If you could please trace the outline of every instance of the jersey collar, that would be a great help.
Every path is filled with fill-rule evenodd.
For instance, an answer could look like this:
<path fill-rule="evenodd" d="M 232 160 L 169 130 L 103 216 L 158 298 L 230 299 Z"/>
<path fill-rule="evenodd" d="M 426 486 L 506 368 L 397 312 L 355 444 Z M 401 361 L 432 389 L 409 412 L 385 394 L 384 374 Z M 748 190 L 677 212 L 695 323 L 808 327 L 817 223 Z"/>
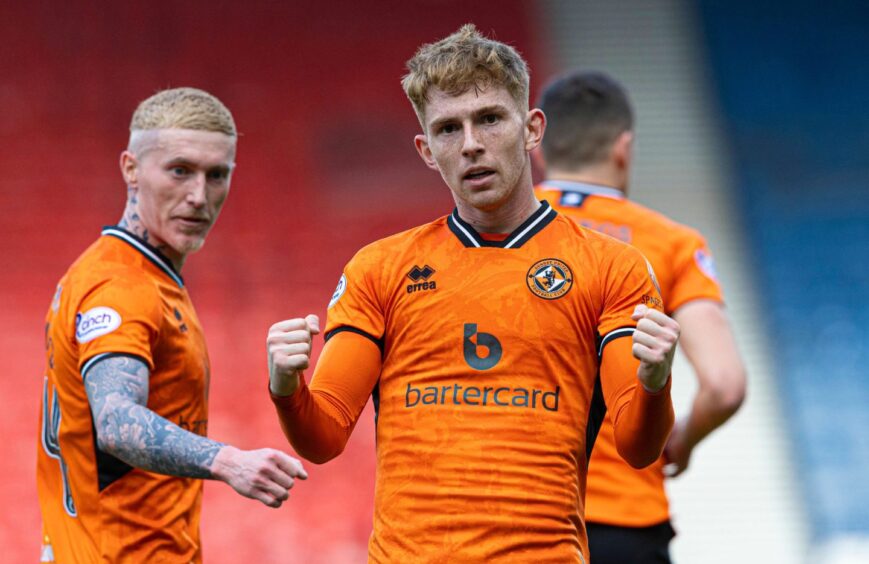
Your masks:
<path fill-rule="evenodd" d="M 615 199 L 624 199 L 625 197 L 622 192 L 612 187 L 573 181 L 559 180 L 546 180 L 540 186 L 545 190 L 553 190 L 570 192 L 574 192 L 587 195 L 595 195 L 607 197 Z"/>
<path fill-rule="evenodd" d="M 447 221 L 449 228 L 465 247 L 474 247 L 519 248 L 552 221 L 558 213 L 545 200 L 540 202 L 541 206 L 505 239 L 501 241 L 487 241 L 469 224 L 459 217 L 458 210 L 454 209 Z"/>
<path fill-rule="evenodd" d="M 170 260 L 157 249 L 136 235 L 118 226 L 107 226 L 102 229 L 102 235 L 115 237 L 125 242 L 137 250 L 175 282 L 179 287 L 184 288 L 184 282 L 181 276 L 174 268 Z"/>

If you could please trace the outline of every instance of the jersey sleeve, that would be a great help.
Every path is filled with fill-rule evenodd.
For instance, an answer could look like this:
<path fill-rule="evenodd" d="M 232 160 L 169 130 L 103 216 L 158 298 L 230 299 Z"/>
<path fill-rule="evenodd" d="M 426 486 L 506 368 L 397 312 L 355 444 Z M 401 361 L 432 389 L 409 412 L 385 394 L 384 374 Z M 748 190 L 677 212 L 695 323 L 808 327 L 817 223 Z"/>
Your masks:
<path fill-rule="evenodd" d="M 623 245 L 621 251 L 614 254 L 609 262 L 605 263 L 602 275 L 603 295 L 603 310 L 598 323 L 598 333 L 601 340 L 598 352 L 600 357 L 605 346 L 615 338 L 631 336 L 637 323 L 631 319 L 636 306 L 641 305 L 663 311 L 664 306 L 659 287 L 652 267 L 639 251 L 627 245 Z"/>
<path fill-rule="evenodd" d="M 310 388 L 300 376 L 300 387 L 290 396 L 271 396 L 277 411 L 282 430 L 298 454 L 315 463 L 322 463 L 330 460 L 342 452 L 379 377 L 381 365 L 380 350 L 367 339 L 357 334 L 343 333 L 328 341 L 324 348 L 315 369 Z"/>
<path fill-rule="evenodd" d="M 75 313 L 75 340 L 79 350 L 79 370 L 83 377 L 94 362 L 113 354 L 131 355 L 142 359 L 152 371 L 154 367 L 152 351 L 156 343 L 162 318 L 162 301 L 156 287 L 148 279 L 129 274 L 120 274 L 110 279 L 99 282 L 80 300 Z"/>
<path fill-rule="evenodd" d="M 631 317 L 638 304 L 664 312 L 664 306 L 658 283 L 651 265 L 639 251 L 632 247 L 627 247 L 615 256 L 604 277 L 604 308 L 598 327 L 601 342 L 599 352 L 601 363 L 601 382 L 606 404 L 613 421 L 615 442 L 620 455 L 635 468 L 645 467 L 660 455 L 673 424 L 673 410 L 670 395 L 671 377 L 662 390 L 652 393 L 646 391 L 636 376 L 640 362 L 632 355 L 632 340 L 618 339 L 622 337 L 632 337 L 637 324 Z"/>
<path fill-rule="evenodd" d="M 327 340 L 337 332 L 348 331 L 359 333 L 382 345 L 385 328 L 385 313 L 379 290 L 380 286 L 379 275 L 382 265 L 375 254 L 364 248 L 346 265 L 329 305 L 325 330 Z"/>
<path fill-rule="evenodd" d="M 674 272 L 673 285 L 667 303 L 667 311 L 672 312 L 688 302 L 699 299 L 706 299 L 718 302 L 723 302 L 723 295 L 718 281 L 713 257 L 704 238 L 698 233 L 690 230 L 681 240 L 674 258 Z"/>

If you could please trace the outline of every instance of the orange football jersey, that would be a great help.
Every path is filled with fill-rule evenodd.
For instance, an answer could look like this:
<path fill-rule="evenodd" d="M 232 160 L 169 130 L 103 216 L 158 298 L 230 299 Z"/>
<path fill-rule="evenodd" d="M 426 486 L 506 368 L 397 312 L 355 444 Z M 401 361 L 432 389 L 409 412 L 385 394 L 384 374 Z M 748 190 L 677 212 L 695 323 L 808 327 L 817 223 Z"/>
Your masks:
<path fill-rule="evenodd" d="M 535 189 L 538 198 L 547 200 L 555 209 L 586 227 L 600 231 L 635 246 L 644 254 L 653 267 L 665 305 L 665 312 L 670 314 L 689 301 L 700 299 L 722 302 L 722 293 L 716 278 L 712 257 L 703 238 L 697 231 L 677 223 L 654 211 L 626 199 L 622 193 L 612 188 L 568 181 L 546 181 Z M 643 470 L 632 469 L 617 453 L 613 436 L 612 420 L 608 412 L 594 447 L 589 467 L 585 512 L 587 522 L 636 527 L 655 525 L 669 519 L 669 509 L 664 487 L 663 458 Z"/>
<path fill-rule="evenodd" d="M 85 385 L 88 370 L 95 362 L 116 355 L 134 356 L 150 367 L 148 408 L 183 428 L 201 435 L 206 435 L 209 362 L 202 330 L 182 279 L 163 255 L 133 234 L 116 227 L 106 227 L 101 237 L 78 258 L 59 282 L 45 323 L 46 361 L 38 446 L 37 486 L 43 523 L 42 561 L 63 563 L 126 562 L 200 562 L 199 531 L 202 480 L 167 476 L 133 468 L 98 448 Z"/>
<path fill-rule="evenodd" d="M 636 375 L 628 374 L 618 389 L 601 392 L 599 371 L 601 350 L 614 339 L 632 335 L 636 323 L 630 318 L 637 304 L 661 305 L 645 259 L 635 249 L 575 224 L 545 204 L 504 240 L 486 240 L 455 213 L 439 220 L 371 244 L 358 252 L 346 267 L 331 302 L 326 327 L 327 339 L 344 330 L 363 334 L 382 347 L 382 369 L 372 394 L 376 409 L 377 456 L 374 525 L 369 545 L 370 562 L 588 562 L 587 541 L 582 517 L 587 453 L 598 427 L 603 392 L 614 401 L 627 401 L 637 387 Z M 324 390 L 316 372 L 310 388 L 333 397 L 339 390 Z"/>

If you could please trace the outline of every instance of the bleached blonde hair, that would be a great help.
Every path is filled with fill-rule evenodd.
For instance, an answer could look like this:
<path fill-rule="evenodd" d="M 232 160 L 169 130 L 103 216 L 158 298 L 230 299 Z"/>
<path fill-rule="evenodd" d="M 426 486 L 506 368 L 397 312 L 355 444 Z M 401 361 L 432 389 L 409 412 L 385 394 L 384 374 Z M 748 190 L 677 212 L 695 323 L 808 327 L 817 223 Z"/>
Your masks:
<path fill-rule="evenodd" d="M 473 24 L 465 24 L 458 31 L 439 41 L 421 46 L 406 65 L 409 72 L 402 78 L 402 85 L 421 123 L 425 129 L 424 115 L 430 88 L 435 87 L 450 95 L 458 96 L 473 88 L 481 91 L 493 86 L 504 86 L 521 108 L 527 110 L 529 97 L 529 72 L 526 62 L 514 48 L 504 43 L 484 37 Z"/>
<path fill-rule="evenodd" d="M 163 90 L 141 102 L 133 114 L 130 126 L 131 134 L 140 131 L 163 129 L 187 129 L 218 132 L 237 138 L 236 126 L 232 114 L 222 102 L 209 93 L 195 88 L 183 87 Z"/>

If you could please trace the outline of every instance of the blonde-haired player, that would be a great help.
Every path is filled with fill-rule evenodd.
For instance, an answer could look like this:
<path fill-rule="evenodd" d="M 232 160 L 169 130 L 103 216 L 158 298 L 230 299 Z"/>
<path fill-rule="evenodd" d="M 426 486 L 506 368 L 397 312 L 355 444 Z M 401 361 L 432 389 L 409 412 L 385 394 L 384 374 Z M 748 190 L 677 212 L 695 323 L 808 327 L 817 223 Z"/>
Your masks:
<path fill-rule="evenodd" d="M 673 421 L 669 389 L 670 364 L 679 329 L 660 309 L 661 303 L 644 259 L 635 249 L 577 225 L 534 197 L 529 154 L 540 142 L 546 122 L 542 111 L 528 108 L 528 71 L 515 49 L 480 35 L 472 25 L 422 49 L 409 61 L 404 86 L 423 127 L 414 144 L 425 164 L 442 175 L 457 205 L 449 216 L 365 246 L 346 266 L 330 305 L 325 331 L 327 341 L 309 387 L 300 372 L 308 366 L 311 338 L 321 330 L 316 316 L 279 321 L 268 333 L 270 386 L 283 429 L 299 454 L 320 463 L 339 455 L 370 395 L 377 411 L 377 463 L 373 533 L 369 545 L 370 562 L 589 562 L 582 508 L 588 452 L 604 398 L 615 413 L 619 452 L 633 465 L 644 466 L 658 458 Z"/>
<path fill-rule="evenodd" d="M 105 562 L 199 562 L 202 558 L 199 533 L 202 479 L 223 480 L 241 494 L 279 508 L 296 478 L 307 477 L 299 461 L 274 449 L 244 451 L 207 438 L 209 362 L 203 333 L 180 272 L 188 254 L 200 249 L 228 194 L 236 149 L 237 131 L 230 111 L 214 96 L 194 88 L 164 90 L 142 102 L 133 115 L 129 145 L 120 158 L 121 171 L 127 186 L 127 202 L 119 225 L 102 229 L 102 236 L 81 255 L 60 280 L 46 320 L 46 361 L 37 466 L 38 493 L 43 521 L 42 562 L 82 563 Z"/>

